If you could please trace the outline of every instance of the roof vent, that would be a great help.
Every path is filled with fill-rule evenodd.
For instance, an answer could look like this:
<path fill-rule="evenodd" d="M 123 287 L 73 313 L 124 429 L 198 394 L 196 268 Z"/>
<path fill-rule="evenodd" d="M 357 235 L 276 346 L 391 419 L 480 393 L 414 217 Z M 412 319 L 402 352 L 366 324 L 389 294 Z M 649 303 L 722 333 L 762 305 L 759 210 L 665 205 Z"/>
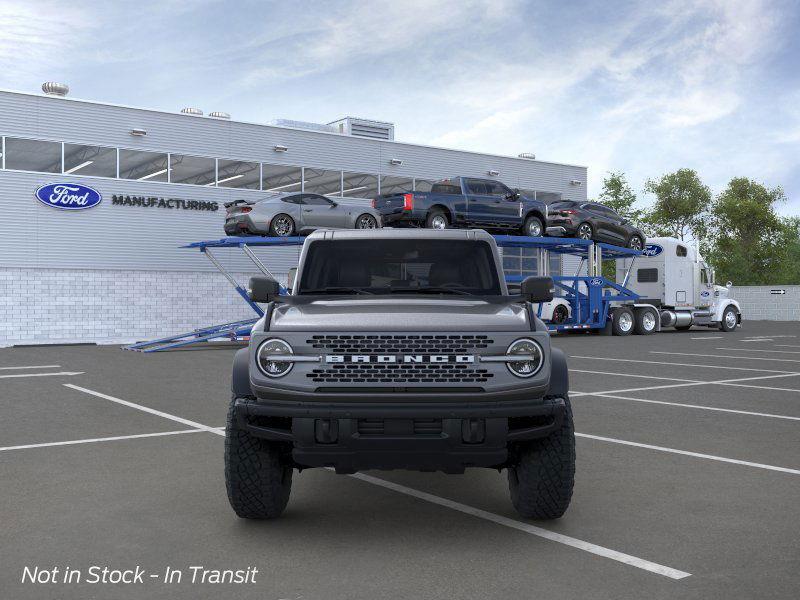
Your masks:
<path fill-rule="evenodd" d="M 42 84 L 42 89 L 45 94 L 55 96 L 65 97 L 69 92 L 69 86 L 66 84 L 54 82 L 46 82 Z"/>
<path fill-rule="evenodd" d="M 336 133 L 337 129 L 330 125 L 310 122 L 285 119 L 274 119 L 268 123 L 269 125 L 314 131 L 329 133 Z"/>
<path fill-rule="evenodd" d="M 203 111 L 197 108 L 189 107 L 188 107 L 181 109 L 180 113 L 197 116 L 201 116 L 203 115 Z"/>
<path fill-rule="evenodd" d="M 342 119 L 329 123 L 340 133 L 357 137 L 361 137 L 391 141 L 394 140 L 394 123 L 376 121 L 348 116 Z"/>
<path fill-rule="evenodd" d="M 518 154 L 518 157 L 522 159 L 532 160 L 536 160 L 535 154 L 527 152 L 523 152 L 523 153 Z"/>
<path fill-rule="evenodd" d="M 230 119 L 231 117 L 229 113 L 225 112 L 217 111 L 216 111 L 209 113 L 209 117 L 220 119 Z"/>

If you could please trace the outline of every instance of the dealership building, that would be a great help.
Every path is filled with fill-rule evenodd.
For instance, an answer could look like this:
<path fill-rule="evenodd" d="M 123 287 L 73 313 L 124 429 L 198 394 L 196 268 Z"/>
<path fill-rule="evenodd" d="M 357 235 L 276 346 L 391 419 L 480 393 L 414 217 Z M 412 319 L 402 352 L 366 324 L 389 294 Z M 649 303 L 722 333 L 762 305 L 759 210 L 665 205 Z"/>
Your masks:
<path fill-rule="evenodd" d="M 198 251 L 181 247 L 195 241 L 223 238 L 224 203 L 239 199 L 259 199 L 272 190 L 322 193 L 346 203 L 367 203 L 379 193 L 429 189 L 434 180 L 457 175 L 492 178 L 549 202 L 557 198 L 586 200 L 586 167 L 538 161 L 531 155 L 508 157 L 397 142 L 392 123 L 348 117 L 325 125 L 281 120 L 266 124 L 236 121 L 220 111 L 205 115 L 197 109 L 167 112 L 67 98 L 65 85 L 45 84 L 43 95 L 0 90 L 0 207 L 2 211 L 2 262 L 0 266 L 0 345 L 81 342 L 113 343 L 152 338 L 213 324 L 252 317 L 254 313 L 207 257 Z M 44 186 L 87 186 L 99 194 L 95 205 L 79 210 L 61 210 L 38 200 L 35 192 Z M 281 280 L 297 262 L 299 247 L 257 249 L 258 258 Z M 221 264 L 242 284 L 256 271 L 253 262 L 236 248 L 215 253 Z M 511 272 L 537 272 L 536 258 L 505 253 L 503 266 Z M 549 266 L 551 272 L 562 270 L 556 257 Z"/>

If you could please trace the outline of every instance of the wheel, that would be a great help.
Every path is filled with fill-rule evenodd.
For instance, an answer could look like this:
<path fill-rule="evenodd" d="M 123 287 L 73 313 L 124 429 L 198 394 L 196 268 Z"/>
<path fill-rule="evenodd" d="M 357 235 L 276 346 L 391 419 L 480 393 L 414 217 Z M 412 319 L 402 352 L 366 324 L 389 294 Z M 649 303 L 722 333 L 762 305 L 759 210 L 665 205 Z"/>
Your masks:
<path fill-rule="evenodd" d="M 628 241 L 627 247 L 631 249 L 637 250 L 641 251 L 644 247 L 644 243 L 641 237 L 637 235 L 632 235 Z"/>
<path fill-rule="evenodd" d="M 533 237 L 541 237 L 544 233 L 544 227 L 541 218 L 534 216 L 527 217 L 523 226 L 523 235 Z"/>
<path fill-rule="evenodd" d="M 720 330 L 726 332 L 732 332 L 737 328 L 738 324 L 738 319 L 736 310 L 732 306 L 728 306 L 724 311 L 719 327 Z"/>
<path fill-rule="evenodd" d="M 593 230 L 592 226 L 588 223 L 583 222 L 579 225 L 576 232 L 576 237 L 580 239 L 590 240 L 593 236 Z"/>
<path fill-rule="evenodd" d="M 355 229 L 374 229 L 378 226 L 376 218 L 372 215 L 368 214 L 362 214 L 356 219 L 355 224 Z"/>
<path fill-rule="evenodd" d="M 639 335 L 649 335 L 655 333 L 657 324 L 655 311 L 648 309 L 637 309 L 634 314 L 635 319 L 634 326 L 634 332 Z"/>
<path fill-rule="evenodd" d="M 508 481 L 511 500 L 514 507 L 522 517 L 537 519 L 555 519 L 561 517 L 569 506 L 573 491 L 575 471 L 575 443 L 573 419 L 569 398 L 565 397 L 566 411 L 560 428 L 545 438 L 527 442 L 518 446 L 518 455 L 513 465 L 508 468 Z"/>
<path fill-rule="evenodd" d="M 569 312 L 566 306 L 559 304 L 554 307 L 553 313 L 552 317 L 551 322 L 555 324 L 561 324 L 566 322 L 569 316 Z"/>
<path fill-rule="evenodd" d="M 284 511 L 289 499 L 292 480 L 292 467 L 283 462 L 280 444 L 256 438 L 239 427 L 234 412 L 235 397 L 230 403 L 227 420 L 225 443 L 225 476 L 228 499 L 235 513 L 241 518 L 254 519 L 276 518 Z"/>
<path fill-rule="evenodd" d="M 287 237 L 292 235 L 295 230 L 295 224 L 293 220 L 290 216 L 281 213 L 272 218 L 269 231 L 272 236 L 277 237 Z"/>
<path fill-rule="evenodd" d="M 614 311 L 612 323 L 612 334 L 618 336 L 626 336 L 632 333 L 634 326 L 634 316 L 632 311 L 628 308 L 619 308 Z"/>
<path fill-rule="evenodd" d="M 444 212 L 440 209 L 433 209 L 428 214 L 426 221 L 426 227 L 433 229 L 442 230 L 447 228 L 449 224 L 448 218 Z"/>

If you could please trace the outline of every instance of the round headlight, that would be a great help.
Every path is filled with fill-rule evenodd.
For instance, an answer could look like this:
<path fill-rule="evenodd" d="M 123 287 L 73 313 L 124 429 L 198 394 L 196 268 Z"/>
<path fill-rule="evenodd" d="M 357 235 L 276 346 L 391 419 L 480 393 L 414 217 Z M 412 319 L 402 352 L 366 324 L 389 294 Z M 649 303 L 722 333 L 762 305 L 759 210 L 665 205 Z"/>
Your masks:
<path fill-rule="evenodd" d="M 281 377 L 287 374 L 293 366 L 292 362 L 281 361 L 274 358 L 293 354 L 293 350 L 289 344 L 279 339 L 268 339 L 261 344 L 257 353 L 257 363 L 261 371 L 269 377 Z"/>
<path fill-rule="evenodd" d="M 525 357 L 519 361 L 511 361 L 507 362 L 507 366 L 511 373 L 519 377 L 530 377 L 534 375 L 541 369 L 543 362 L 543 351 L 540 345 L 532 339 L 524 338 L 515 341 L 508 347 L 507 354 L 512 355 L 522 355 Z"/>

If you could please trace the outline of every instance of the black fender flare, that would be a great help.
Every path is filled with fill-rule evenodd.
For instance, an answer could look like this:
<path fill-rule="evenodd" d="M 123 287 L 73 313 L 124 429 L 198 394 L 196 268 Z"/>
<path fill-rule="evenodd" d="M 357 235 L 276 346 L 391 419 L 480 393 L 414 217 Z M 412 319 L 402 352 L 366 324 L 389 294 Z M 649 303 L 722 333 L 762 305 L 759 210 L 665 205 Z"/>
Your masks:
<path fill-rule="evenodd" d="M 550 383 L 547 395 L 555 397 L 567 398 L 569 391 L 569 378 L 567 361 L 566 356 L 562 350 L 557 348 L 551 348 L 551 368 Z"/>
<path fill-rule="evenodd" d="M 232 379 L 232 392 L 235 397 L 244 398 L 254 396 L 250 383 L 249 376 L 249 348 L 242 348 L 237 351 L 233 360 Z"/>

